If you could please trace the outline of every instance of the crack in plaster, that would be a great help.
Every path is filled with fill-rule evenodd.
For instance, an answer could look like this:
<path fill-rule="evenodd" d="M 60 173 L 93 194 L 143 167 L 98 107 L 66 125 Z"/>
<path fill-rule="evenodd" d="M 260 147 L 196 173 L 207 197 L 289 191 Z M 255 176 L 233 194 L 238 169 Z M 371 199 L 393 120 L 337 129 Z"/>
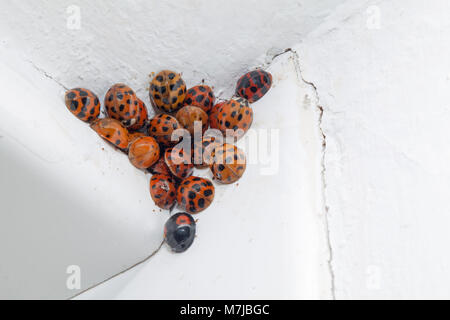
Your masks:
<path fill-rule="evenodd" d="M 327 147 L 327 138 L 322 126 L 322 122 L 324 113 L 324 109 L 320 104 L 320 98 L 317 87 L 313 82 L 306 80 L 303 76 L 301 68 L 300 57 L 296 51 L 290 48 L 286 48 L 283 52 L 277 54 L 272 57 L 272 61 L 279 56 L 287 53 L 291 53 L 294 59 L 293 60 L 298 79 L 308 85 L 313 89 L 316 99 L 316 107 L 319 114 L 317 126 L 322 137 L 321 162 L 321 181 L 322 193 L 324 216 L 324 225 L 327 239 L 326 239 L 329 255 L 327 262 L 331 280 L 331 287 L 330 287 L 332 299 L 336 300 L 335 287 L 335 275 L 333 265 L 333 250 L 331 240 L 328 216 L 329 216 L 329 207 L 327 203 L 326 188 L 327 188 L 326 173 L 326 165 L 325 163 Z"/>
<path fill-rule="evenodd" d="M 33 61 L 29 60 L 28 62 L 32 65 L 34 69 L 35 69 L 45 77 L 53 81 L 67 91 L 70 90 L 60 82 L 54 78 L 48 73 L 43 69 L 37 66 Z"/>
<path fill-rule="evenodd" d="M 121 275 L 128 271 L 129 271 L 149 260 L 158 253 L 161 249 L 165 242 L 165 240 L 163 240 L 157 249 L 149 255 L 147 256 L 142 260 L 130 266 L 123 270 L 118 273 L 114 274 L 106 279 L 85 289 L 81 291 L 66 300 L 71 300 L 90 290 L 95 288 L 107 282 L 108 281 Z"/>

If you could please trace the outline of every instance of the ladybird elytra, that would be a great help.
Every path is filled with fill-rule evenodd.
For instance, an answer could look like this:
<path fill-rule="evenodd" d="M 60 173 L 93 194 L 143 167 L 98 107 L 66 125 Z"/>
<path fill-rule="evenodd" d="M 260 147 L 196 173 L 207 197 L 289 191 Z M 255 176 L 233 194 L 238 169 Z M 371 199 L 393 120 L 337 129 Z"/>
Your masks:
<path fill-rule="evenodd" d="M 154 138 L 147 136 L 136 138 L 130 145 L 128 154 L 130 162 L 136 167 L 140 169 L 145 169 L 150 167 L 157 162 L 160 156 L 160 149 L 158 144 Z"/>
<path fill-rule="evenodd" d="M 208 126 L 208 120 L 209 122 L 208 116 L 205 111 L 198 107 L 189 105 L 181 108 L 176 114 L 176 118 L 181 127 L 189 131 L 192 137 L 195 130 L 201 131 L 201 135 L 207 130 Z"/>
<path fill-rule="evenodd" d="M 179 207 L 189 213 L 192 214 L 198 213 L 206 209 L 212 202 L 214 198 L 215 189 L 212 183 L 209 179 L 193 176 L 191 176 L 183 180 L 182 180 L 178 187 L 177 194 L 177 202 Z"/>
<path fill-rule="evenodd" d="M 184 102 L 185 105 L 189 105 L 198 107 L 207 113 L 209 113 L 215 102 L 215 97 L 212 88 L 206 85 L 197 85 L 187 90 L 186 96 Z"/>
<path fill-rule="evenodd" d="M 115 119 L 109 118 L 101 118 L 103 119 L 98 119 L 91 124 L 90 126 L 99 136 L 121 149 L 127 149 L 129 140 L 129 135 L 128 131 L 122 124 L 122 123 Z"/>
<path fill-rule="evenodd" d="M 218 129 L 226 136 L 230 135 L 237 138 L 241 138 L 249 129 L 253 121 L 253 111 L 249 104 L 247 100 L 243 98 L 233 98 L 223 104 L 219 108 L 217 112 L 217 121 Z"/>
<path fill-rule="evenodd" d="M 153 200 L 157 206 L 163 209 L 170 209 L 174 205 L 176 198 L 176 192 L 175 181 L 170 175 L 162 174 L 154 174 L 150 180 L 150 193 Z"/>
<path fill-rule="evenodd" d="M 174 112 L 180 109 L 183 105 L 186 94 L 186 85 L 180 74 L 169 70 L 163 70 L 154 76 L 150 83 L 149 96 L 153 106 L 160 111 L 165 112 Z"/>
<path fill-rule="evenodd" d="M 192 244 L 195 238 L 196 230 L 196 225 L 195 221 L 192 216 L 188 213 L 184 212 L 180 212 L 173 215 L 169 218 L 165 224 L 164 229 L 164 238 L 166 243 L 168 244 L 172 251 L 177 253 L 186 251 Z"/>
<path fill-rule="evenodd" d="M 185 149 L 177 147 L 173 147 L 175 148 L 170 148 L 166 150 L 164 156 L 165 162 L 171 173 L 176 177 L 180 179 L 183 179 L 190 176 L 193 172 L 194 166 L 192 162 L 192 153 L 185 152 Z"/>
<path fill-rule="evenodd" d="M 153 137 L 161 144 L 164 146 L 171 146 L 177 143 L 179 141 L 176 139 L 172 140 L 172 135 L 174 131 L 180 128 L 180 125 L 177 119 L 171 115 L 162 113 L 157 115 L 151 119 L 150 119 L 148 127 L 148 134 Z"/>
<path fill-rule="evenodd" d="M 241 178 L 244 173 L 246 169 L 246 159 L 245 154 L 242 149 L 230 144 L 225 143 L 221 146 L 214 149 L 212 155 L 212 159 L 213 163 L 210 167 L 215 180 L 225 184 L 229 184 L 235 182 Z"/>
<path fill-rule="evenodd" d="M 100 102 L 96 94 L 90 90 L 83 88 L 73 88 L 75 89 L 68 90 L 65 94 L 65 104 L 69 111 L 73 114 L 78 118 L 83 121 L 91 123 L 97 119 L 100 113 Z"/>
<path fill-rule="evenodd" d="M 141 114 L 142 113 L 139 106 L 139 100 L 136 95 L 134 91 L 128 86 L 122 83 L 119 83 L 112 86 L 106 93 L 104 102 L 107 115 L 112 118 L 120 121 L 126 128 L 132 127 L 136 125 Z"/>
<path fill-rule="evenodd" d="M 245 74 L 238 80 L 236 87 L 236 94 L 241 97 L 247 99 L 250 104 L 257 101 L 268 92 L 272 84 L 272 75 L 269 73 L 261 69 L 256 70 L 252 71 Z"/>

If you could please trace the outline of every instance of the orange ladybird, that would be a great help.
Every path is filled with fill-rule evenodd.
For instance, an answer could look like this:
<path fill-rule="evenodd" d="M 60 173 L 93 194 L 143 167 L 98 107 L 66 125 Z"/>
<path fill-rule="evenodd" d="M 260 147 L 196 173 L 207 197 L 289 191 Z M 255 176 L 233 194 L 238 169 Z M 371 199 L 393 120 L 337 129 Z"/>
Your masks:
<path fill-rule="evenodd" d="M 160 154 L 160 149 L 158 144 L 154 138 L 145 136 L 137 138 L 130 144 L 128 156 L 131 163 L 136 167 L 140 169 L 144 169 L 148 168 L 158 161 Z"/>
<path fill-rule="evenodd" d="M 113 144 L 118 147 L 125 150 L 128 146 L 128 132 L 126 128 L 118 121 L 114 119 L 108 118 L 102 118 L 104 119 L 99 119 L 95 121 L 91 124 L 91 128 L 96 131 L 99 136 Z"/>
<path fill-rule="evenodd" d="M 174 205 L 176 198 L 176 191 L 175 182 L 171 176 L 162 174 L 154 174 L 150 181 L 150 193 L 153 200 L 157 206 L 163 209 L 170 209 Z"/>
<path fill-rule="evenodd" d="M 112 86 L 107 92 L 105 96 L 105 106 L 106 112 L 108 116 L 114 119 L 121 121 L 124 126 L 128 128 L 134 126 L 138 123 L 138 119 L 141 115 L 139 107 L 139 100 L 133 90 L 128 86 L 124 84 L 120 83 Z"/>
<path fill-rule="evenodd" d="M 163 156 L 161 156 L 159 160 L 153 165 L 148 169 L 152 174 L 158 174 L 171 175 L 171 172 L 165 162 L 165 160 Z"/>
<path fill-rule="evenodd" d="M 132 130 L 138 130 L 142 128 L 146 123 L 148 119 L 148 111 L 146 106 L 142 100 L 138 98 L 138 114 L 136 118 L 136 123 L 132 125 L 127 129 Z"/>
<path fill-rule="evenodd" d="M 214 129 L 219 129 L 219 124 L 217 119 L 219 112 L 218 112 L 221 106 L 225 104 L 226 101 L 222 101 L 224 102 L 220 102 L 213 106 L 211 110 L 209 115 L 209 119 L 210 127 Z"/>
<path fill-rule="evenodd" d="M 222 183 L 227 184 L 232 183 L 240 179 L 244 173 L 246 168 L 246 159 L 245 154 L 242 150 L 235 146 L 230 144 L 224 144 L 221 146 L 215 148 L 212 155 L 213 159 L 213 163 L 211 167 L 211 170 L 215 179 Z"/>
<path fill-rule="evenodd" d="M 223 143 L 220 142 L 221 139 L 219 139 L 213 136 L 206 136 L 200 141 L 195 141 L 194 146 L 194 153 L 193 157 L 195 166 L 201 168 L 207 167 L 213 163 L 213 159 L 212 155 L 215 148 L 221 146 Z"/>
<path fill-rule="evenodd" d="M 207 179 L 193 176 L 191 176 L 183 180 L 180 184 L 177 191 L 177 202 L 180 207 L 187 212 L 193 214 L 200 212 L 207 208 L 212 202 L 214 198 L 214 193 L 215 189 L 211 181 Z"/>
<path fill-rule="evenodd" d="M 195 106 L 200 108 L 207 113 L 209 113 L 215 101 L 215 97 L 212 88 L 206 85 L 198 85 L 189 89 L 186 94 L 185 101 L 184 100 L 185 105 L 190 105 Z"/>
<path fill-rule="evenodd" d="M 200 130 L 201 127 L 201 133 L 204 133 L 208 127 L 208 116 L 205 111 L 198 107 L 194 106 L 185 106 L 179 110 L 176 115 L 176 118 L 181 126 L 185 129 L 189 131 L 192 136 L 194 135 L 194 131 L 196 124 Z"/>
<path fill-rule="evenodd" d="M 176 118 L 170 115 L 166 114 L 157 115 L 149 121 L 148 134 L 153 137 L 161 144 L 165 146 L 169 146 L 173 145 L 177 143 L 177 141 L 171 141 L 173 131 L 180 128 L 180 126 Z"/>
<path fill-rule="evenodd" d="M 156 75 L 152 80 L 150 84 L 150 88 L 149 92 L 152 105 L 161 111 L 166 112 L 173 112 L 179 110 L 183 105 L 186 94 L 186 85 L 180 74 L 169 70 L 163 70 Z"/>
<path fill-rule="evenodd" d="M 186 153 L 183 148 L 174 147 L 166 150 L 164 157 L 166 164 L 173 175 L 178 178 L 183 179 L 191 175 L 194 167 L 192 163 L 191 154 Z"/>
<path fill-rule="evenodd" d="M 242 98 L 237 98 L 229 100 L 225 103 L 219 108 L 217 117 L 218 123 L 218 129 L 221 130 L 224 135 L 230 135 L 239 138 L 243 136 L 251 126 L 253 119 L 253 112 L 246 99 Z"/>
<path fill-rule="evenodd" d="M 91 91 L 87 89 L 81 88 L 76 88 L 70 90 L 66 92 L 65 97 L 65 103 L 67 108 L 77 117 L 82 121 L 91 122 L 97 119 L 100 113 L 100 103 L 98 97 Z"/>

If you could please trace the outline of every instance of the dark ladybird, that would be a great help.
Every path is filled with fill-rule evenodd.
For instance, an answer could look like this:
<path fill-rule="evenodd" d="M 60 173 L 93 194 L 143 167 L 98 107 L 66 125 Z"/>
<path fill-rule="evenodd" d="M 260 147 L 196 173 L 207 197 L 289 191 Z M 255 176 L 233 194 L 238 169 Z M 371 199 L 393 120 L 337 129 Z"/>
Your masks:
<path fill-rule="evenodd" d="M 219 108 L 217 117 L 218 125 L 218 129 L 226 136 L 233 136 L 239 138 L 243 136 L 251 126 L 253 119 L 253 112 L 246 99 L 242 98 L 235 98 L 226 102 Z"/>
<path fill-rule="evenodd" d="M 136 167 L 140 169 L 144 169 L 148 168 L 158 161 L 160 154 L 160 149 L 158 144 L 153 137 L 144 136 L 135 139 L 130 145 L 128 154 L 130 162 Z"/>
<path fill-rule="evenodd" d="M 117 120 L 109 118 L 102 118 L 104 119 L 99 119 L 95 121 L 91 124 L 91 128 L 96 131 L 99 136 L 113 144 L 118 147 L 122 149 L 127 149 L 129 140 L 128 135 L 128 130 Z"/>
<path fill-rule="evenodd" d="M 211 181 L 207 179 L 193 176 L 190 176 L 182 181 L 179 186 L 177 192 L 177 202 L 180 208 L 192 214 L 198 213 L 206 209 L 212 202 L 214 198 L 214 193 L 215 189 Z"/>
<path fill-rule="evenodd" d="M 212 88 L 206 85 L 198 85 L 189 89 L 186 94 L 185 101 L 184 100 L 185 105 L 189 105 L 199 107 L 208 114 L 215 102 L 215 97 Z"/>
<path fill-rule="evenodd" d="M 150 184 L 150 193 L 153 200 L 157 206 L 163 209 L 170 209 L 174 205 L 176 198 L 176 188 L 174 179 L 171 176 L 162 174 L 155 174 L 151 177 Z"/>
<path fill-rule="evenodd" d="M 164 237 L 165 241 L 173 251 L 178 253 L 186 251 L 192 244 L 195 238 L 196 229 L 196 225 L 195 221 L 191 215 L 185 212 L 181 212 L 173 215 L 169 218 L 165 224 L 164 231 Z"/>
<path fill-rule="evenodd" d="M 170 146 L 176 144 L 178 140 L 176 139 L 173 141 L 171 140 L 173 131 L 180 128 L 180 126 L 176 118 L 170 115 L 166 114 L 157 115 L 149 121 L 148 134 L 153 137 L 161 144 L 165 146 Z"/>
<path fill-rule="evenodd" d="M 91 91 L 87 89 L 81 88 L 76 88 L 70 90 L 66 92 L 65 97 L 65 103 L 70 112 L 71 112 L 82 121 L 91 122 L 97 119 L 100 113 L 100 103 L 98 97 Z"/>
<path fill-rule="evenodd" d="M 191 154 L 186 153 L 182 148 L 175 147 L 173 148 L 167 149 L 164 156 L 165 162 L 170 171 L 174 176 L 178 178 L 183 179 L 191 175 L 194 167 L 192 163 Z"/>
<path fill-rule="evenodd" d="M 120 121 L 127 128 L 135 126 L 138 122 L 138 118 L 141 114 L 139 106 L 139 100 L 133 90 L 128 86 L 124 84 L 120 83 L 112 86 L 107 92 L 105 96 L 105 109 L 108 116 L 112 118 Z"/>
<path fill-rule="evenodd" d="M 205 111 L 198 107 L 194 106 L 185 106 L 179 110 L 176 114 L 176 118 L 178 121 L 181 127 L 189 131 L 192 136 L 194 136 L 194 131 L 196 124 L 199 131 L 199 136 L 203 134 L 207 130 L 208 126 L 208 120 L 209 122 L 208 116 Z M 201 134 L 200 132 L 201 129 Z"/>
<path fill-rule="evenodd" d="M 235 146 L 230 144 L 224 144 L 221 146 L 215 148 L 212 154 L 213 162 L 211 166 L 211 170 L 215 179 L 222 183 L 227 184 L 233 183 L 241 178 L 245 171 L 246 167 L 246 159 L 245 154 L 242 150 Z"/>
<path fill-rule="evenodd" d="M 153 106 L 163 112 L 173 112 L 179 110 L 183 105 L 186 94 L 186 85 L 180 74 L 169 70 L 164 70 L 155 75 L 150 84 L 149 94 Z"/>
<path fill-rule="evenodd" d="M 238 80 L 236 88 L 236 93 L 237 95 L 246 99 L 251 103 L 258 101 L 259 99 L 267 93 L 270 88 L 272 84 L 272 75 L 264 70 L 259 69 L 252 71 L 245 74 Z"/>

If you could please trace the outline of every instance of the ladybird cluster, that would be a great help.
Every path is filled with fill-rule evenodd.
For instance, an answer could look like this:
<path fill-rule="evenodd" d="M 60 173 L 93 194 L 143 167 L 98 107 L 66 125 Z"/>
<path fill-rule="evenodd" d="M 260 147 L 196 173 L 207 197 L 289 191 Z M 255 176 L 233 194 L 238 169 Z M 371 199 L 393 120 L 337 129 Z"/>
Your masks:
<path fill-rule="evenodd" d="M 105 117 L 100 118 L 100 100 L 92 91 L 82 88 L 77 88 L 67 91 L 65 95 L 65 103 L 68 109 L 81 120 L 89 123 L 91 128 L 102 138 L 127 154 L 132 165 L 139 169 L 152 173 L 149 188 L 151 197 L 156 205 L 162 209 L 171 210 L 177 205 L 183 211 L 171 216 L 166 223 L 164 229 L 164 239 L 174 252 L 183 252 L 189 248 L 195 238 L 196 222 L 192 216 L 208 208 L 213 201 L 215 192 L 214 184 L 210 179 L 194 176 L 194 168 L 209 168 L 214 181 L 225 184 L 230 184 L 241 178 L 246 168 L 245 153 L 235 145 L 224 143 L 219 138 L 205 134 L 208 128 L 219 130 L 224 136 L 231 136 L 237 139 L 243 136 L 251 126 L 253 119 L 253 111 L 250 104 L 258 100 L 270 89 L 272 82 L 272 75 L 264 70 L 258 69 L 245 74 L 238 80 L 234 97 L 226 101 L 216 103 L 213 88 L 204 84 L 195 86 L 187 90 L 186 85 L 180 74 L 169 70 L 162 71 L 155 75 L 151 81 L 149 89 L 150 101 L 156 112 L 155 116 L 149 120 L 147 106 L 128 85 L 119 83 L 112 86 L 107 92 L 104 99 Z M 190 152 L 181 147 L 184 136 L 174 140 L 173 132 L 178 129 L 185 129 L 192 138 L 196 130 L 201 130 L 202 135 L 200 141 L 191 144 Z"/>

